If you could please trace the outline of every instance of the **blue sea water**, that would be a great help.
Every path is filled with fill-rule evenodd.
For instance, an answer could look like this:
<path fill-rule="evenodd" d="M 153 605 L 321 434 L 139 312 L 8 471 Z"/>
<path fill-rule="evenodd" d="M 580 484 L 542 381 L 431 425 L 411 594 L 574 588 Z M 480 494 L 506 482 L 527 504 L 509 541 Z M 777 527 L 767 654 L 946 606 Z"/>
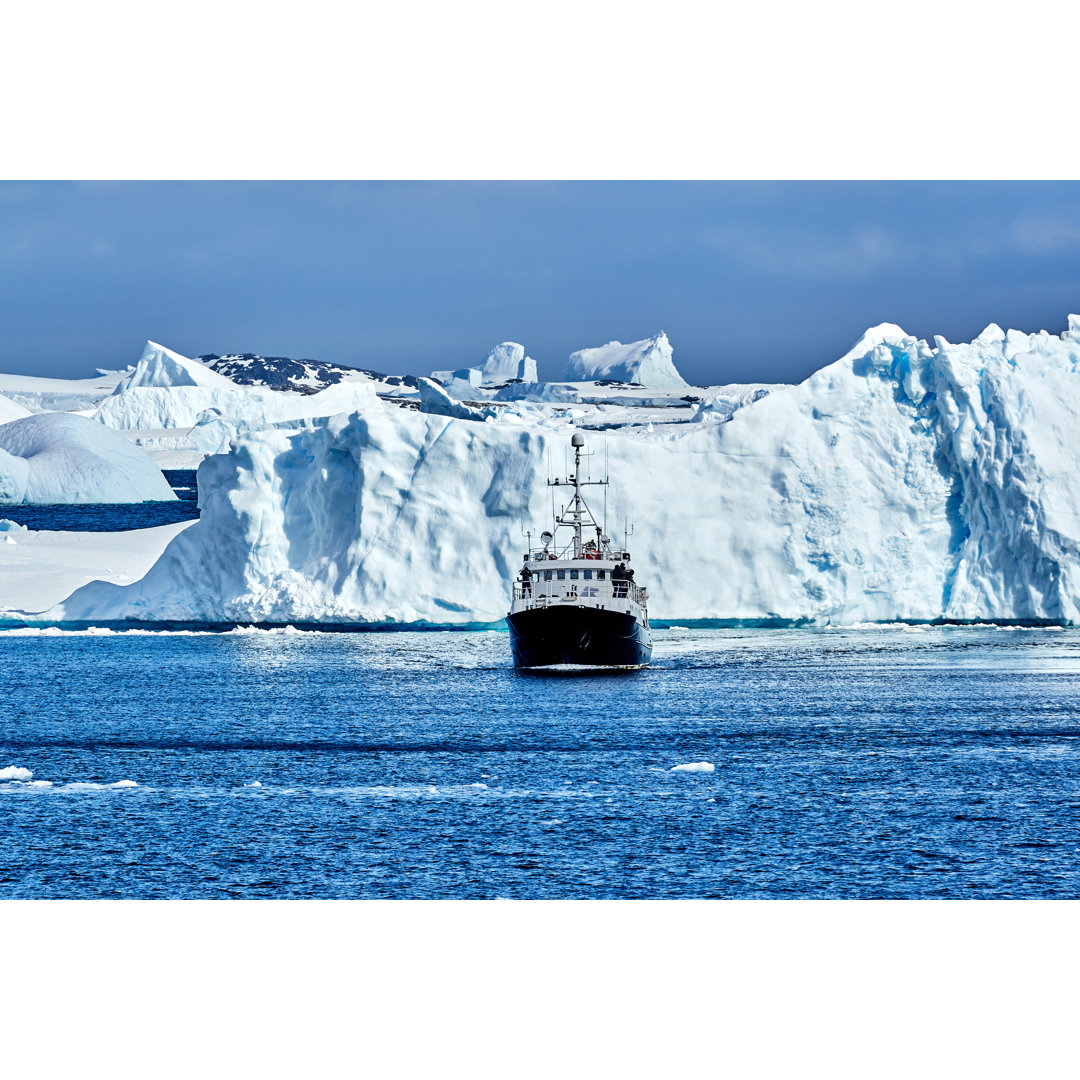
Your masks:
<path fill-rule="evenodd" d="M 0 779 L 0 898 L 670 898 L 1076 898 L 1080 893 L 1080 632 L 1024 629 L 898 628 L 858 630 L 659 630 L 652 669 L 633 674 L 544 676 L 513 672 L 505 632 L 316 633 L 254 630 L 219 634 L 0 632 L 0 767 L 31 770 L 33 783 Z M 712 771 L 672 771 L 675 765 L 711 762 Z"/>
<path fill-rule="evenodd" d="M 0 506 L 0 518 L 6 518 L 33 530 L 99 532 L 106 531 L 123 531 L 160 526 L 199 518 L 196 470 L 163 470 L 164 476 L 178 498 L 174 501 L 157 501 L 123 504 L 48 504 Z"/>

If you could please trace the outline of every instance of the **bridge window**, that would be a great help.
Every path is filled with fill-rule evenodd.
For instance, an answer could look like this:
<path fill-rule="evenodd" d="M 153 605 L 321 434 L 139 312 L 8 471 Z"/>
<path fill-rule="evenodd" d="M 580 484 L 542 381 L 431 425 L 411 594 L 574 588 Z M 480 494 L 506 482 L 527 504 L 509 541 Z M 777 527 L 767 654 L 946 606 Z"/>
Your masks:
<path fill-rule="evenodd" d="M 605 580 L 606 575 L 606 571 L 603 569 L 597 569 L 597 580 Z"/>
<path fill-rule="evenodd" d="M 544 572 L 544 581 L 552 581 L 552 570 L 548 570 Z"/>
<path fill-rule="evenodd" d="M 577 580 L 579 576 L 579 573 L 577 569 L 570 569 L 570 576 L 571 580 Z"/>
<path fill-rule="evenodd" d="M 592 580 L 592 572 L 591 568 L 586 568 L 583 572 L 583 576 L 585 580 Z"/>
<path fill-rule="evenodd" d="M 561 581 L 565 579 L 565 570 L 561 569 L 556 571 L 557 575 L 557 579 Z"/>

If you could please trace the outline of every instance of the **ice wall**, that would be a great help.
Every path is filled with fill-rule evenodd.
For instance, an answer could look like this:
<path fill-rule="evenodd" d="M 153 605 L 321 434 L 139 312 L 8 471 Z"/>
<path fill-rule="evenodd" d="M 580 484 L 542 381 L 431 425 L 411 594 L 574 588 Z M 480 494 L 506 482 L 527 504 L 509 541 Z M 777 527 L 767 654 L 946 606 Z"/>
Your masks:
<path fill-rule="evenodd" d="M 916 341 L 896 326 L 880 332 L 797 387 L 778 388 L 732 413 L 724 422 L 688 424 L 672 435 L 588 435 L 590 447 L 607 453 L 610 469 L 609 530 L 618 537 L 626 517 L 638 524 L 630 545 L 640 581 L 649 587 L 655 618 L 775 619 L 841 623 L 901 619 L 1039 619 L 1080 622 L 1080 443 L 1073 437 L 1080 414 L 1080 319 L 1063 335 L 1003 333 L 993 326 L 969 345 Z M 333 417 L 299 433 L 267 432 L 239 438 L 232 453 L 207 459 L 199 473 L 203 518 L 177 538 L 142 582 L 129 586 L 87 585 L 49 618 L 484 623 L 502 618 L 524 546 L 521 531 L 551 522 L 545 460 L 560 468 L 572 428 L 501 421 L 481 423 L 374 405 L 356 414 Z"/>

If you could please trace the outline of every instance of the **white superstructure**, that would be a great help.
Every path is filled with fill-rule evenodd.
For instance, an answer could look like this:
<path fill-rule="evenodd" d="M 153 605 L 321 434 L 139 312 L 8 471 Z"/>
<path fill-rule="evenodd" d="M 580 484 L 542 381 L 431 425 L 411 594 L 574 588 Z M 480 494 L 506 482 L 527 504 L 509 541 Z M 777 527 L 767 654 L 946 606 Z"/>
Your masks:
<path fill-rule="evenodd" d="M 647 591 L 633 582 L 630 555 L 624 546 L 616 548 L 589 508 L 582 494 L 584 486 L 607 486 L 608 480 L 585 480 L 581 478 L 581 462 L 584 437 L 579 431 L 570 439 L 575 452 L 574 473 L 564 480 L 556 479 L 547 481 L 551 488 L 573 487 L 573 498 L 554 516 L 554 530 L 541 533 L 539 547 L 530 546 L 524 557 L 522 570 L 514 584 L 511 613 L 565 605 L 621 612 L 631 615 L 644 626 L 648 626 Z"/>

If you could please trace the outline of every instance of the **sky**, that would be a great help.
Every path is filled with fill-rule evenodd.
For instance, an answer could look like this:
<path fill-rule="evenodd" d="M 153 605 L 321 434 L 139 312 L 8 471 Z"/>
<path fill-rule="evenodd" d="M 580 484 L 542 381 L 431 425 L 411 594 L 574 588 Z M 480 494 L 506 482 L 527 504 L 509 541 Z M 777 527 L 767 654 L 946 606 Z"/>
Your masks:
<path fill-rule="evenodd" d="M 74 378 L 134 363 L 149 338 L 189 356 L 230 351 L 306 357 L 393 373 L 420 373 L 480 363 L 495 343 L 517 340 L 537 360 L 541 378 L 559 379 L 567 356 L 576 349 L 668 332 L 678 369 L 692 383 L 799 381 L 846 351 L 869 325 L 893 321 L 918 337 L 968 341 L 988 324 L 1060 333 L 1070 312 L 1080 312 L 1080 182 L 892 182 L 605 182 L 5 182 L 0 182 L 0 371 Z"/>

